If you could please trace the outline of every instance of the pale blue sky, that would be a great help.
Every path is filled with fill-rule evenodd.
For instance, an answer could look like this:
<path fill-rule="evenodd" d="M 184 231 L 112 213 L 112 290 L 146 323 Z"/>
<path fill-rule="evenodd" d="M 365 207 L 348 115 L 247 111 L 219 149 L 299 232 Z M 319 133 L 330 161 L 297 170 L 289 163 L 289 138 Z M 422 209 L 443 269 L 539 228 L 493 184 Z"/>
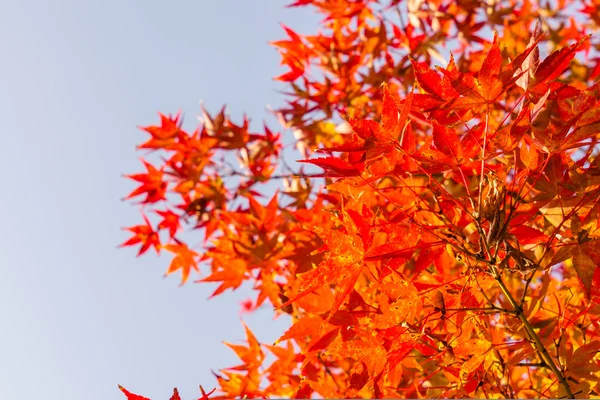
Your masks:
<path fill-rule="evenodd" d="M 3 322 L 0 338 L 0 399 L 123 400 L 116 383 L 157 400 L 168 399 L 175 385 L 185 399 L 199 397 L 198 383 L 209 389 L 216 383 L 209 370 L 237 364 L 233 352 L 220 343 L 224 340 L 235 342 L 245 338 L 238 314 L 240 301 L 248 296 L 248 291 L 207 299 L 214 286 L 192 283 L 178 289 L 179 276 L 162 279 L 169 257 L 156 258 L 153 254 L 136 260 L 135 249 L 115 249 L 128 235 L 119 228 L 141 222 L 137 208 L 120 201 L 134 186 L 119 175 L 142 170 L 133 147 L 146 137 L 135 126 L 158 123 L 157 111 L 174 112 L 182 108 L 189 124 L 198 115 L 200 98 L 213 113 L 227 102 L 232 116 L 237 122 L 245 110 L 258 130 L 267 116 L 266 104 L 279 105 L 283 100 L 271 78 L 281 73 L 278 54 L 266 42 L 284 37 L 279 21 L 303 33 L 314 33 L 318 17 L 303 10 L 284 10 L 280 1 L 209 0 L 133 1 L 24 0 L 0 3 L 0 67 L 2 120 L 0 158 L 3 193 L 0 202 L 0 215 L 3 222 L 0 232 L 0 314 Z M 269 343 L 281 335 L 287 321 L 273 319 L 269 309 L 245 318 L 260 340 Z"/>

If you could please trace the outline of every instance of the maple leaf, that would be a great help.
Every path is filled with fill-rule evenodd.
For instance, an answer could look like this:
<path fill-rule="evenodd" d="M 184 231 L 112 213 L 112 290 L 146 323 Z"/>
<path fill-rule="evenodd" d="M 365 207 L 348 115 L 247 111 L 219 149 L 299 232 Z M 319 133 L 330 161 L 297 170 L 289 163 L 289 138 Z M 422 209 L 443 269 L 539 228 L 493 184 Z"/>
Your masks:
<path fill-rule="evenodd" d="M 458 163 L 462 162 L 463 152 L 461 144 L 457 134 L 452 130 L 434 121 L 433 122 L 433 140 L 436 148 L 445 154 L 452 157 Z"/>
<path fill-rule="evenodd" d="M 341 159 L 333 157 L 326 158 L 321 158 L 305 160 L 298 160 L 298 162 L 309 163 L 324 169 L 327 173 L 320 175 L 313 175 L 313 177 L 342 177 L 359 176 L 362 171 L 363 165 L 359 164 L 357 165 L 353 165 Z"/>
<path fill-rule="evenodd" d="M 175 144 L 175 140 L 180 133 L 180 118 L 181 114 L 179 112 L 174 116 L 166 116 L 159 113 L 161 124 L 160 126 L 154 126 L 140 127 L 153 137 L 138 147 L 138 149 L 159 149 L 170 148 Z"/>
<path fill-rule="evenodd" d="M 177 388 L 174 388 L 173 390 L 173 394 L 169 400 L 181 400 L 181 398 L 180 396 Z"/>
<path fill-rule="evenodd" d="M 533 49 L 527 56 L 523 57 L 523 60 L 520 66 L 515 70 L 514 76 L 517 77 L 516 85 L 526 91 L 530 85 L 530 80 L 534 79 L 539 62 L 539 50 L 536 46 L 540 36 L 539 34 L 538 19 L 536 22 L 532 35 L 528 44 L 528 49 Z"/>
<path fill-rule="evenodd" d="M 299 68 L 295 66 L 291 66 L 291 71 L 290 71 L 279 76 L 273 79 L 280 81 L 286 82 L 290 82 L 295 80 L 301 77 L 304 73 L 305 72 L 303 68 Z"/>
<path fill-rule="evenodd" d="M 212 255 L 213 260 L 212 273 L 208 276 L 200 280 L 200 282 L 222 282 L 221 284 L 211 295 L 212 298 L 228 289 L 237 289 L 243 283 L 246 278 L 247 270 L 247 264 L 243 259 L 237 258 L 233 258 L 227 255 L 215 254 L 208 252 L 205 257 Z"/>
<path fill-rule="evenodd" d="M 459 93 L 456 91 L 451 82 L 446 76 L 441 76 L 427 67 L 424 63 L 417 63 L 414 59 L 410 59 L 415 72 L 415 75 L 420 85 L 426 92 L 435 96 L 440 100 L 445 101 L 454 99 L 458 97 Z"/>
<path fill-rule="evenodd" d="M 592 283 L 596 266 L 594 262 L 590 256 L 584 252 L 580 245 L 576 247 L 578 248 L 574 251 L 573 258 L 573 266 L 585 290 L 586 296 L 590 297 Z"/>
<path fill-rule="evenodd" d="M 317 234 L 325 244 L 331 256 L 323 261 L 314 269 L 304 273 L 299 276 L 302 283 L 297 294 L 289 299 L 282 307 L 298 300 L 326 284 L 335 284 L 337 288 L 334 302 L 326 321 L 328 321 L 333 317 L 352 290 L 362 272 L 366 262 L 388 258 L 403 257 L 414 252 L 414 245 L 419 238 L 408 227 L 410 234 L 402 227 L 391 226 L 386 228 L 390 231 L 389 239 L 392 243 L 372 247 L 372 234 L 369 222 L 373 219 L 373 214 L 367 207 L 363 207 L 360 214 L 349 210 L 345 212 L 349 218 L 344 224 L 344 230 L 332 230 L 317 226 L 306 225 L 305 228 Z"/>
<path fill-rule="evenodd" d="M 249 120 L 244 116 L 242 125 L 237 125 L 235 124 L 225 116 L 225 106 L 213 119 L 203 106 L 201 104 L 202 120 L 208 137 L 216 141 L 215 147 L 217 148 L 229 150 L 244 148 L 251 138 L 249 131 Z"/>
<path fill-rule="evenodd" d="M 180 226 L 180 216 L 169 210 L 163 211 L 159 210 L 154 211 L 164 219 L 158 224 L 158 229 L 168 229 L 170 237 L 173 238 L 177 232 Z"/>
<path fill-rule="evenodd" d="M 383 346 L 370 338 L 366 338 L 367 340 L 356 339 L 340 343 L 326 350 L 326 354 L 334 354 L 344 358 L 350 358 L 356 361 L 365 363 L 367 367 L 368 375 L 371 376 L 378 374 L 384 369 L 386 362 L 386 357 L 387 353 Z"/>
<path fill-rule="evenodd" d="M 216 388 L 214 388 L 209 392 L 207 394 L 201 384 L 199 387 L 199 388 L 201 392 L 202 396 L 196 400 L 209 400 L 211 394 L 215 392 Z"/>
<path fill-rule="evenodd" d="M 308 177 L 303 180 L 298 177 L 292 177 L 283 181 L 284 189 L 283 193 L 295 200 L 287 207 L 290 207 L 301 209 L 306 208 L 306 202 L 308 201 L 312 186 Z"/>
<path fill-rule="evenodd" d="M 293 324 L 280 338 L 275 341 L 274 345 L 278 344 L 285 340 L 294 339 L 301 341 L 298 339 L 303 339 L 309 337 L 316 332 L 318 332 L 322 326 L 324 321 L 320 317 L 313 315 L 305 315 Z"/>
<path fill-rule="evenodd" d="M 567 367 L 573 374 L 581 379 L 586 379 L 590 373 L 597 372 L 600 368 L 594 361 L 595 356 L 600 350 L 600 341 L 594 340 L 583 345 L 578 348 L 575 351 L 569 361 Z"/>
<path fill-rule="evenodd" d="M 143 200 L 142 203 L 155 203 L 165 199 L 165 195 L 167 187 L 167 182 L 163 181 L 163 171 L 156 168 L 151 164 L 142 159 L 142 161 L 147 169 L 148 173 L 143 173 L 124 176 L 142 183 L 139 187 L 130 193 L 125 199 L 129 199 L 144 194 L 146 195 L 146 199 Z"/>
<path fill-rule="evenodd" d="M 259 367 L 261 365 L 264 358 L 264 353 L 263 353 L 259 343 L 254 335 L 245 323 L 244 325 L 243 323 L 246 334 L 248 346 L 235 345 L 227 342 L 224 342 L 227 346 L 231 348 L 244 363 L 240 365 L 229 369 L 235 370 L 248 370 Z"/>
<path fill-rule="evenodd" d="M 161 245 L 159 235 L 153 228 L 146 216 L 144 215 L 143 217 L 146 224 L 129 227 L 124 229 L 131 232 L 135 235 L 120 245 L 120 247 L 132 246 L 136 244 L 141 243 L 142 245 L 138 253 L 138 257 L 143 254 L 152 246 L 153 246 L 158 255 Z"/>
<path fill-rule="evenodd" d="M 241 315 L 245 313 L 249 313 L 253 311 L 255 309 L 253 301 L 251 299 L 247 299 L 240 302 L 241 308 L 239 315 L 240 314 Z"/>
<path fill-rule="evenodd" d="M 292 82 L 303 76 L 305 72 L 304 61 L 307 60 L 307 49 L 304 45 L 302 39 L 298 34 L 288 27 L 282 24 L 281 25 L 290 38 L 290 40 L 282 40 L 270 42 L 270 45 L 278 48 L 282 57 L 281 64 L 290 67 L 290 71 L 279 76 L 273 79 L 285 82 Z"/>
<path fill-rule="evenodd" d="M 519 225 L 510 227 L 508 232 L 516 237 L 517 241 L 520 245 L 533 244 L 544 242 L 548 240 L 548 236 L 542 232 L 537 229 L 524 225 Z"/>
<path fill-rule="evenodd" d="M 492 349 L 492 344 L 482 339 L 471 339 L 464 348 L 469 354 L 468 358 L 461 366 L 459 375 L 463 381 L 467 380 L 468 376 L 481 366 L 481 364 L 485 361 L 487 353 Z M 461 353 L 455 351 L 455 355 L 461 356 Z"/>
<path fill-rule="evenodd" d="M 499 96 L 504 92 L 504 88 L 508 85 L 500 79 L 502 59 L 499 47 L 497 35 L 495 33 L 493 42 L 484 59 L 477 78 L 469 73 L 463 73 L 458 71 L 454 63 L 454 59 L 451 58 L 447 69 L 440 69 L 444 75 L 449 79 L 449 83 L 461 97 L 455 96 L 444 104 L 445 109 L 464 110 L 482 106 L 494 103 Z M 476 108 L 473 111 L 479 110 Z"/>
<path fill-rule="evenodd" d="M 304 6 L 313 3 L 314 0 L 298 0 L 294 2 L 287 5 L 286 4 L 286 8 L 297 7 Z"/>
<path fill-rule="evenodd" d="M 118 386 L 118 387 L 125 395 L 127 399 L 128 400 L 150 400 L 149 398 L 132 393 L 125 389 L 123 386 L 119 385 Z"/>
<path fill-rule="evenodd" d="M 303 382 L 298 389 L 294 395 L 293 398 L 298 399 L 310 399 L 314 391 L 308 383 Z"/>
<path fill-rule="evenodd" d="M 182 270 L 182 279 L 180 285 L 181 286 L 186 282 L 192 269 L 199 271 L 196 259 L 200 255 L 192 250 L 190 250 L 188 246 L 184 244 L 169 244 L 161 247 L 164 249 L 175 254 L 168 269 L 165 274 L 165 277 L 179 270 Z"/>
<path fill-rule="evenodd" d="M 581 49 L 590 36 L 584 38 L 568 47 L 557 50 L 544 59 L 538 67 L 535 74 L 535 86 L 537 86 L 557 78 L 562 74 L 569 65 L 571 61 L 575 56 L 575 53 Z"/>
<path fill-rule="evenodd" d="M 406 321 L 413 322 L 418 315 L 421 309 L 421 301 L 419 298 L 418 292 L 414 286 L 410 281 L 401 280 L 394 276 L 394 278 L 382 280 L 381 292 L 388 298 L 381 297 L 379 304 L 380 313 L 373 317 L 373 324 L 378 329 L 385 329 L 400 325 Z"/>
<path fill-rule="evenodd" d="M 481 86 L 480 93 L 485 100 L 490 103 L 494 101 L 503 91 L 502 83 L 498 77 L 501 71 L 502 59 L 498 41 L 498 36 L 495 32 L 492 45 L 483 61 L 481 68 L 478 75 L 478 81 Z"/>
<path fill-rule="evenodd" d="M 352 129 L 353 135 L 344 145 L 319 149 L 320 152 L 346 152 L 350 153 L 347 161 L 332 157 L 312 160 L 305 160 L 299 161 L 315 164 L 326 170 L 325 177 L 343 177 L 359 175 L 368 164 L 371 173 L 377 176 L 382 176 L 389 172 L 393 171 L 401 160 L 401 154 L 398 150 L 398 146 L 409 147 L 410 134 L 406 135 L 406 141 L 404 135 L 407 130 L 407 121 L 412 103 L 412 91 L 401 107 L 391 95 L 386 85 L 383 85 L 383 91 L 382 114 L 381 123 L 372 120 L 364 119 L 347 118 L 346 124 Z"/>
<path fill-rule="evenodd" d="M 339 308 L 352 289 L 362 270 L 364 255 L 364 247 L 367 242 L 355 235 L 348 235 L 338 231 L 326 230 L 319 226 L 306 226 L 307 229 L 317 234 L 329 249 L 335 256 L 320 263 L 316 268 L 301 275 L 302 284 L 299 293 L 291 298 L 285 303 L 281 307 L 285 306 L 311 293 L 320 287 L 327 284 L 336 284 L 338 288 L 334 304 L 329 315 L 328 319 L 332 317 Z"/>

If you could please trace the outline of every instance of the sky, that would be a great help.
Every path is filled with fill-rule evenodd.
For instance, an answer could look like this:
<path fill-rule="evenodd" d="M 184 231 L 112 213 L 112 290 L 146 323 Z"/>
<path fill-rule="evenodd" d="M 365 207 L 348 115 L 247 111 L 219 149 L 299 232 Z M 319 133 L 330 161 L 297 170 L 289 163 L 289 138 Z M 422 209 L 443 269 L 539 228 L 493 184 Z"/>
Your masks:
<path fill-rule="evenodd" d="M 2 321 L 0 348 L 0 399 L 96 400 L 124 399 L 116 384 L 157 400 L 169 398 L 175 385 L 184 399 L 198 398 L 200 383 L 209 390 L 217 384 L 210 371 L 235 365 L 239 359 L 221 341 L 241 343 L 245 337 L 239 314 L 240 302 L 251 294 L 246 289 L 207 300 L 215 286 L 190 283 L 179 289 L 180 276 L 162 277 L 170 259 L 149 254 L 136 259 L 136 248 L 117 249 L 129 235 L 120 228 L 141 223 L 138 208 L 120 200 L 136 186 L 121 175 L 143 171 L 134 147 L 147 137 L 136 127 L 158 123 L 157 112 L 174 113 L 181 109 L 192 129 L 202 99 L 209 112 L 217 112 L 225 102 L 234 121 L 239 122 L 244 111 L 253 119 L 253 128 L 259 129 L 267 115 L 266 105 L 280 106 L 283 100 L 271 78 L 284 72 L 277 52 L 266 43 L 285 37 L 280 21 L 301 33 L 315 33 L 318 17 L 305 9 L 283 9 L 284 1 L 197 0 L 145 1 L 124 0 L 82 1 L 73 0 L 0 2 L 0 50 L 3 56 L 0 71 L 2 121 L 0 159 L 3 194 L 0 198 L 0 269 L 0 314 Z M 274 318 L 269 308 L 243 317 L 260 341 L 270 344 L 282 334 L 289 322 Z"/>

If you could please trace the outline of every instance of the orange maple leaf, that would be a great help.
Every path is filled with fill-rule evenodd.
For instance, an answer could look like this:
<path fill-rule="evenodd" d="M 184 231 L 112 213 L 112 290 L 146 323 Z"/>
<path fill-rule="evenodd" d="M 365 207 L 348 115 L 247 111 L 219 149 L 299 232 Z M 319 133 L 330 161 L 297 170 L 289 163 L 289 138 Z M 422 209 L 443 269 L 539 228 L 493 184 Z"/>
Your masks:
<path fill-rule="evenodd" d="M 180 285 L 184 285 L 187 280 L 192 269 L 199 271 L 196 258 L 200 257 L 198 253 L 192 250 L 185 244 L 168 244 L 161 247 L 164 249 L 175 254 L 168 269 L 165 274 L 165 277 L 179 270 L 182 270 L 182 279 Z"/>

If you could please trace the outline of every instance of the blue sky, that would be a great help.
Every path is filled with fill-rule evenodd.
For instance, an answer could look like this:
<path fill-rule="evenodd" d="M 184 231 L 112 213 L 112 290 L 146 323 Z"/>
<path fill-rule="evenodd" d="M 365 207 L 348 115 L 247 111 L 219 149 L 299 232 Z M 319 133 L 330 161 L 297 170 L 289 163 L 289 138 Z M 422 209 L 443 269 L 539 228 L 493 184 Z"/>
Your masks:
<path fill-rule="evenodd" d="M 306 10 L 284 10 L 280 1 L 160 1 L 106 0 L 97 2 L 32 0 L 0 3 L 0 48 L 2 52 L 0 104 L 3 116 L 0 168 L 4 193 L 0 199 L 0 213 L 3 223 L 0 232 L 0 313 L 3 322 L 0 346 L 0 399 L 123 399 L 116 383 L 157 400 L 169 398 L 175 385 L 185 399 L 199 395 L 198 383 L 210 390 L 215 382 L 210 370 L 235 365 L 237 358 L 220 341 L 238 342 L 245 337 L 238 313 L 240 301 L 250 295 L 247 290 L 206 301 L 215 286 L 191 283 L 178 289 L 179 276 L 162 279 L 170 259 L 150 254 L 136 260 L 135 250 L 115 248 L 129 236 L 119 228 L 141 222 L 137 208 L 121 200 L 134 186 L 120 175 L 143 170 L 133 147 L 146 137 L 136 126 L 158 123 L 157 112 L 183 111 L 192 128 L 202 99 L 210 112 L 217 112 L 224 102 L 237 122 L 246 111 L 258 130 L 267 116 L 265 105 L 278 106 L 283 100 L 271 78 L 283 72 L 276 52 L 266 42 L 284 37 L 279 21 L 302 33 L 314 33 L 318 18 Z M 284 331 L 287 321 L 273 319 L 269 309 L 244 318 L 260 340 L 270 343 Z"/>

